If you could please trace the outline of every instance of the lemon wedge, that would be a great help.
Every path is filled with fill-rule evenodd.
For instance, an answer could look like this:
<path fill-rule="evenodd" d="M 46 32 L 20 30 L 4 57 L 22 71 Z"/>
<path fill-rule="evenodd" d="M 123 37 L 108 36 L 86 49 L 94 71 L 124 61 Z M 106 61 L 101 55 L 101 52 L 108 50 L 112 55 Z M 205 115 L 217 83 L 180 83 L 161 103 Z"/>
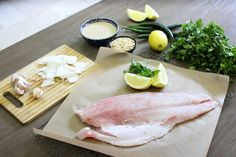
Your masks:
<path fill-rule="evenodd" d="M 164 66 L 162 66 L 164 65 L 160 63 L 157 69 L 159 70 L 158 74 L 153 77 L 153 79 L 152 86 L 156 87 L 161 88 L 167 85 L 168 83 L 168 79 L 167 72 Z"/>
<path fill-rule="evenodd" d="M 127 13 L 129 18 L 134 21 L 138 22 L 142 22 L 143 21 L 147 18 L 147 14 L 143 12 L 131 9 L 127 9 Z"/>
<path fill-rule="evenodd" d="M 159 18 L 159 14 L 150 6 L 147 4 L 145 6 L 145 13 L 147 14 L 148 18 L 148 19 L 153 20 L 155 20 Z"/>
<path fill-rule="evenodd" d="M 145 89 L 149 88 L 152 84 L 152 78 L 140 76 L 135 74 L 129 73 L 125 73 L 124 75 L 124 79 L 127 84 L 131 87 L 135 89 Z"/>

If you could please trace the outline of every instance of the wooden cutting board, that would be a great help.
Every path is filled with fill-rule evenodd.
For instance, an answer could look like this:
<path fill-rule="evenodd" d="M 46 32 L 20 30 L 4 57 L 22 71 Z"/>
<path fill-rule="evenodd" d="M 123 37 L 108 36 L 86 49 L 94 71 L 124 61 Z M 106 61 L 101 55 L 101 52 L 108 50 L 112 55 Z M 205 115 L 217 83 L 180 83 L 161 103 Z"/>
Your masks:
<path fill-rule="evenodd" d="M 11 75 L 6 78 L 0 82 L 0 104 L 5 108 L 18 119 L 21 123 L 25 124 L 25 123 L 29 122 L 38 116 L 52 107 L 58 102 L 62 100 L 64 97 L 68 95 L 72 88 L 80 83 L 80 80 L 72 84 L 66 81 L 59 81 L 51 86 L 43 88 L 44 93 L 42 97 L 37 100 L 33 98 L 29 90 L 22 96 L 17 95 L 13 89 L 10 79 Z M 28 65 L 17 71 L 21 74 L 30 78 L 39 79 L 40 77 L 35 73 L 39 68 L 38 61 L 46 56 L 55 55 L 62 55 L 60 54 L 77 56 L 78 60 L 79 61 L 87 63 L 89 69 L 94 63 L 93 61 L 87 58 L 78 52 L 65 45 L 62 45 L 49 53 Z M 6 95 L 8 93 L 9 93 L 22 103 L 22 107 L 17 107 L 11 102 L 9 98 L 7 100 Z M 42 81 L 33 81 L 29 83 L 31 83 L 32 87 L 40 87 Z M 80 78 L 84 77 L 89 70 L 79 75 Z"/>

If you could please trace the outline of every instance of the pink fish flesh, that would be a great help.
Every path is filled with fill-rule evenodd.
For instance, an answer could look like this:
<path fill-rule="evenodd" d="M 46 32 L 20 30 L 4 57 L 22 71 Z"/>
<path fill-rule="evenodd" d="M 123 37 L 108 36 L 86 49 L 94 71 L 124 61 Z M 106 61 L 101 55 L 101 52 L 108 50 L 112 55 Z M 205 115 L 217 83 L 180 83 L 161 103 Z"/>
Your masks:
<path fill-rule="evenodd" d="M 141 145 L 162 137 L 166 134 L 177 124 L 194 118 L 213 109 L 218 106 L 218 103 L 209 96 L 204 94 L 169 93 L 144 92 L 142 93 L 121 95 L 103 99 L 92 105 L 76 111 L 76 113 L 82 121 L 94 127 L 94 130 L 88 127 L 82 128 L 77 134 L 78 139 L 92 138 L 118 146 L 132 146 Z"/>

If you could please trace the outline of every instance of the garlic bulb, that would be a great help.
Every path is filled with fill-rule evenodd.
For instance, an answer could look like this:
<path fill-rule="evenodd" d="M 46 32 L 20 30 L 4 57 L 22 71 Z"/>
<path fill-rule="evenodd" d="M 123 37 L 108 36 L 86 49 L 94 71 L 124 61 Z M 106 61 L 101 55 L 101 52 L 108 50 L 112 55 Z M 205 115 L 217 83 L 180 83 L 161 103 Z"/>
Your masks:
<path fill-rule="evenodd" d="M 20 74 L 16 73 L 12 75 L 11 80 L 12 85 L 15 91 L 18 95 L 23 95 L 26 91 L 27 90 L 30 88 L 30 85 Z"/>
<path fill-rule="evenodd" d="M 34 88 L 32 92 L 33 96 L 33 98 L 38 99 L 43 95 L 43 90 L 41 88 L 35 87 L 37 88 Z"/>
<path fill-rule="evenodd" d="M 28 82 L 22 77 L 19 77 L 16 79 L 15 86 L 18 86 L 20 89 L 25 90 L 29 89 L 30 86 Z"/>

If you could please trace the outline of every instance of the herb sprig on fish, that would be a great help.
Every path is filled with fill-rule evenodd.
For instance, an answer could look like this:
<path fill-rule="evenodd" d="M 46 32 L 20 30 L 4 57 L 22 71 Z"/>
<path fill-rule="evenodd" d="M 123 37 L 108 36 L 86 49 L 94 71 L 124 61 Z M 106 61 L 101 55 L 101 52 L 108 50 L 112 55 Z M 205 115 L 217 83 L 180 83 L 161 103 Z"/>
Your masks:
<path fill-rule="evenodd" d="M 147 63 L 145 61 L 143 64 L 138 62 L 134 60 L 133 61 L 132 59 L 131 64 L 127 72 L 126 70 L 125 72 L 136 74 L 140 76 L 148 77 L 152 77 L 156 75 L 157 73 L 158 75 L 159 70 L 153 70 L 147 67 Z"/>

